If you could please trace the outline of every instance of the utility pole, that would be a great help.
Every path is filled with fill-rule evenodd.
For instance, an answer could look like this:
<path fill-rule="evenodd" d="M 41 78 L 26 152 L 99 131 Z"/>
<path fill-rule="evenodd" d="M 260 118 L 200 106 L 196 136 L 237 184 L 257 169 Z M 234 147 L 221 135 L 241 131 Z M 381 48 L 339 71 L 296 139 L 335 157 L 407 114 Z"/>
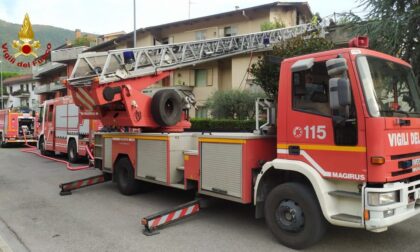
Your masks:
<path fill-rule="evenodd" d="M 134 16 L 134 24 L 133 39 L 133 46 L 135 49 L 136 45 L 136 39 L 137 41 L 136 36 L 136 0 L 133 0 L 133 4 Z"/>
<path fill-rule="evenodd" d="M 191 3 L 192 5 L 191 0 L 188 0 L 188 19 L 192 18 L 191 17 Z"/>

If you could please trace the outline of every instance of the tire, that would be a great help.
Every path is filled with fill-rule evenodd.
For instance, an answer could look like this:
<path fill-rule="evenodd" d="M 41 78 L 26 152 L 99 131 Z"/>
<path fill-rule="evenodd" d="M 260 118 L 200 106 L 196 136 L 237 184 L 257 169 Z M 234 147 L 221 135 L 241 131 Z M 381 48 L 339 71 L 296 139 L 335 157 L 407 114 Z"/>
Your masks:
<path fill-rule="evenodd" d="M 53 154 L 53 152 L 49 151 L 46 150 L 45 145 L 44 137 L 41 137 L 39 141 L 39 149 L 41 154 L 45 156 L 52 156 Z"/>
<path fill-rule="evenodd" d="M 4 143 L 2 134 L 0 134 L 0 148 L 5 148 L 6 146 L 6 144 Z"/>
<path fill-rule="evenodd" d="M 151 109 L 152 115 L 155 121 L 161 126 L 172 126 L 176 124 L 181 120 L 182 108 L 182 102 L 181 98 L 177 92 L 173 90 L 160 90 L 153 96 Z"/>
<path fill-rule="evenodd" d="M 308 186 L 298 183 L 284 183 L 274 188 L 268 195 L 264 206 L 266 224 L 277 239 L 284 245 L 290 248 L 297 249 L 304 249 L 318 242 L 325 234 L 327 225 L 314 192 Z"/>
<path fill-rule="evenodd" d="M 79 155 L 78 154 L 77 144 L 76 144 L 75 140 L 71 139 L 68 144 L 68 152 L 67 150 L 68 161 L 71 163 L 77 163 L 80 159 Z"/>
<path fill-rule="evenodd" d="M 132 166 L 131 161 L 126 157 L 121 157 L 123 158 L 118 159 L 115 165 L 116 172 L 115 170 L 115 172 L 117 185 L 119 190 L 121 194 L 126 195 L 133 195 L 139 193 L 141 190 L 140 184 L 134 177 L 134 170 Z"/>

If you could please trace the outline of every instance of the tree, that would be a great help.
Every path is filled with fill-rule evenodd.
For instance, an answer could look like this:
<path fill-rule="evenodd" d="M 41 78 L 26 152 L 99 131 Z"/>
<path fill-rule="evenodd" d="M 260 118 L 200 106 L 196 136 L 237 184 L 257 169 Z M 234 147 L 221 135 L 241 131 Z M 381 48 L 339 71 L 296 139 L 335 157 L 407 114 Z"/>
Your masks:
<path fill-rule="evenodd" d="M 418 79 L 420 78 L 420 5 L 418 0 L 389 0 L 385 1 L 369 0 L 359 0 L 361 8 L 362 7 L 369 12 L 363 18 L 358 16 L 353 13 L 347 13 L 350 21 L 348 25 L 354 34 L 361 35 L 368 35 L 370 40 L 370 48 L 398 57 L 408 62 L 410 62 Z"/>
<path fill-rule="evenodd" d="M 81 46 L 90 46 L 90 42 L 94 40 L 90 38 L 86 35 L 84 35 L 80 37 L 75 39 L 72 44 L 73 44 L 74 47 Z"/>
<path fill-rule="evenodd" d="M 260 92 L 253 92 L 249 90 L 229 90 L 227 91 L 216 91 L 207 101 L 206 105 L 211 111 L 212 116 L 217 119 L 237 119 L 241 120 L 254 118 L 255 114 L 255 102 L 257 98 L 263 98 L 265 97 L 264 93 Z"/>
<path fill-rule="evenodd" d="M 260 25 L 261 31 L 265 31 L 270 30 L 284 28 L 285 26 L 283 22 L 279 21 L 276 18 L 276 20 L 272 22 L 268 21 L 265 22 Z"/>
<path fill-rule="evenodd" d="M 290 39 L 273 47 L 273 51 L 266 54 L 257 61 L 257 63 L 252 64 L 249 71 L 255 78 L 254 82 L 262 88 L 270 98 L 277 99 L 280 66 L 271 59 L 286 58 L 327 50 L 334 48 L 334 44 L 325 38 L 319 37 L 317 33 L 314 33 L 308 36 L 303 35 Z M 279 64 L 281 60 L 277 60 Z"/>

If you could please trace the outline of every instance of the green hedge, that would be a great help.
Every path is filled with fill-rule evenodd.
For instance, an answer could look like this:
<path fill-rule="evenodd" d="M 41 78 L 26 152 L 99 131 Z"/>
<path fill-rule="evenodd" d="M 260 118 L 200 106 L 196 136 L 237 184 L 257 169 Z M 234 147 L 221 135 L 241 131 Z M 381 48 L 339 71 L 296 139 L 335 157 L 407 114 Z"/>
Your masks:
<path fill-rule="evenodd" d="M 204 131 L 219 132 L 253 132 L 255 129 L 255 120 L 243 120 L 221 119 L 191 119 L 192 127 L 188 131 L 200 132 Z"/>

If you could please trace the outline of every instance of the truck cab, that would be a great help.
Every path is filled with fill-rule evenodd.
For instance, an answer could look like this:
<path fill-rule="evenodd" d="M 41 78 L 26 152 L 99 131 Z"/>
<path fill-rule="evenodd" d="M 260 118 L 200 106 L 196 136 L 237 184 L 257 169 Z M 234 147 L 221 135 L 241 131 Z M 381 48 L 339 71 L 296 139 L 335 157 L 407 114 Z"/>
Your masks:
<path fill-rule="evenodd" d="M 290 199 L 282 201 L 281 194 L 271 195 L 285 189 L 276 182 L 289 176 L 289 181 L 307 185 L 314 193 L 323 217 L 332 224 L 341 226 L 362 228 L 375 232 L 385 231 L 390 226 L 420 213 L 420 91 L 410 65 L 400 59 L 381 53 L 363 48 L 350 47 L 301 56 L 284 60 L 281 64 L 277 113 L 277 158 L 265 164 L 256 181 L 255 192 L 257 211 L 269 221 L 277 224 L 268 225 L 281 242 L 292 247 L 299 248 L 309 240 L 292 243 L 290 237 L 291 233 L 301 232 L 302 237 L 304 229 L 300 226 L 306 219 L 295 214 L 309 211 L 297 201 L 290 204 Z M 306 234 L 308 240 L 313 239 L 326 230 L 314 228 Z M 316 222 L 313 226 L 321 226 L 323 222 Z M 266 203 L 276 198 L 276 203 Z"/>

